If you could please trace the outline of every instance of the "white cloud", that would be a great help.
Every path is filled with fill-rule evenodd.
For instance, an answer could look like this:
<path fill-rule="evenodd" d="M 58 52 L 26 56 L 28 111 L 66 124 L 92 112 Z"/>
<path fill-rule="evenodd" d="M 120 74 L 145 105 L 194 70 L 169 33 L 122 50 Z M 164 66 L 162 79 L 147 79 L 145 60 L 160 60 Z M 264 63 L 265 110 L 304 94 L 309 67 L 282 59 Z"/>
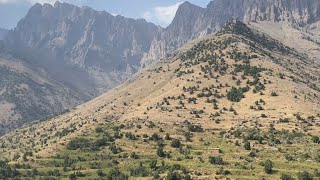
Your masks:
<path fill-rule="evenodd" d="M 153 17 L 152 13 L 148 11 L 143 14 L 143 18 L 147 20 L 147 21 L 151 21 Z"/>
<path fill-rule="evenodd" d="M 143 18 L 144 18 L 149 21 L 158 22 L 161 24 L 167 25 L 171 23 L 171 22 L 175 16 L 176 12 L 178 8 L 182 3 L 183 2 L 178 2 L 178 3 L 168 6 L 161 6 L 153 8 L 151 11 L 148 11 L 143 14 Z"/>

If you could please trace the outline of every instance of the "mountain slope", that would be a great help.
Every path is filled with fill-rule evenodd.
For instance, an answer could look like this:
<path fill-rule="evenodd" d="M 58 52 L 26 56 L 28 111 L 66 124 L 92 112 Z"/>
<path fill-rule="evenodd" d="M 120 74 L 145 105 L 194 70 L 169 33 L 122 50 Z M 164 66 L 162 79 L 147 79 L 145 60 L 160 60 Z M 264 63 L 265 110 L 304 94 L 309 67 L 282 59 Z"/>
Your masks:
<path fill-rule="evenodd" d="M 158 27 L 141 19 L 137 20 L 127 18 L 120 16 L 113 16 L 109 13 L 96 11 L 88 7 L 77 7 L 71 4 L 56 2 L 54 6 L 47 4 L 42 5 L 36 4 L 31 8 L 26 16 L 20 21 L 15 29 L 8 32 L 0 43 L 1 74 L 0 91 L 0 100 L 3 105 L 0 109 L 0 114 L 4 115 L 0 119 L 0 136 L 12 129 L 33 121 L 50 117 L 91 99 L 117 85 L 126 79 L 140 68 L 140 60 L 144 53 L 148 51 L 152 39 Z M 28 69 L 27 73 L 20 69 Z"/>
<path fill-rule="evenodd" d="M 320 131 L 319 106 L 320 90 L 315 75 L 319 74 L 319 68 L 308 62 L 301 54 L 266 35 L 248 28 L 245 24 L 237 21 L 228 23 L 225 28 L 216 35 L 209 35 L 186 44 L 172 56 L 138 73 L 124 83 L 105 94 L 89 102 L 79 106 L 73 111 L 44 122 L 38 123 L 2 137 L 0 151 L 1 157 L 8 157 L 21 174 L 20 177 L 41 177 L 47 176 L 65 178 L 74 176 L 81 179 L 110 178 L 117 175 L 127 179 L 125 173 L 135 178 L 147 177 L 145 178 L 180 176 L 180 179 L 186 179 L 190 176 L 195 179 L 234 178 L 248 179 L 252 178 L 279 179 L 283 173 L 295 176 L 301 171 L 318 174 L 312 170 L 318 170 L 319 135 Z M 265 169 L 267 160 L 271 160 L 274 169 Z M 24 162 L 28 162 L 31 166 L 24 172 Z M 37 173 L 31 173 L 31 168 L 37 168 Z"/>
<path fill-rule="evenodd" d="M 320 41 L 319 37 L 320 29 L 319 23 L 312 24 L 307 30 L 300 30 L 289 25 L 284 23 L 275 23 L 266 21 L 264 22 L 260 22 L 256 23 L 254 22 L 250 23 L 250 26 L 263 32 L 285 44 L 295 49 L 301 53 L 307 55 L 311 61 L 310 62 L 318 64 L 320 63 L 319 59 L 320 55 Z"/>
<path fill-rule="evenodd" d="M 201 8 L 187 2 L 181 5 L 177 11 L 176 15 L 171 24 L 157 35 L 152 43 L 150 51 L 143 59 L 143 63 L 149 64 L 153 62 L 153 60 L 162 57 L 180 47 L 186 42 L 192 39 L 208 34 L 217 32 L 229 19 L 237 19 L 246 22 L 259 22 L 264 21 L 269 22 L 282 23 L 299 28 L 311 30 L 310 26 L 315 23 L 319 22 L 320 18 L 320 3 L 316 0 L 297 0 L 293 1 L 289 0 L 269 0 L 265 1 L 257 0 L 212 0 L 206 8 Z"/>
<path fill-rule="evenodd" d="M 119 84 L 128 78 L 142 67 L 170 54 L 190 40 L 212 33 L 216 33 L 226 21 L 232 18 L 242 19 L 257 28 L 302 53 L 306 54 L 316 64 L 320 53 L 318 40 L 319 30 L 319 1 L 313 0 L 302 1 L 274 0 L 263 1 L 253 0 L 246 1 L 242 0 L 214 0 L 204 9 L 187 2 L 180 6 L 172 23 L 164 29 L 140 19 L 136 20 L 112 15 L 106 12 L 100 12 L 87 7 L 77 7 L 70 4 L 56 2 L 54 6 L 47 4 L 42 5 L 38 4 L 34 5 L 14 30 L 10 31 L 3 42 L 9 50 L 10 56 L 27 61 L 37 72 L 41 71 L 59 85 L 56 89 L 64 88 L 75 93 L 66 95 L 70 100 L 69 106 L 60 104 L 62 98 L 57 97 L 52 102 L 50 106 L 46 105 L 42 106 L 43 112 L 36 115 L 29 110 L 24 110 L 26 118 L 20 117 L 26 122 L 44 117 L 47 113 L 51 115 L 61 112 L 61 109 L 69 108 L 77 102 L 86 101 L 106 91 Z M 18 120 L 19 115 L 8 119 Z M 298 42 L 304 42 L 304 46 L 300 46 Z M 3 109 L 0 113 L 5 113 L 8 109 Z M 28 96 L 23 99 L 30 99 Z M 296 38 L 295 42 L 291 41 Z"/>
<path fill-rule="evenodd" d="M 0 53 L 0 72 L 1 76 L 0 81 L 0 110 L 1 114 L 0 121 L 0 135 L 2 135 L 29 122 L 36 120 L 53 117 L 53 116 L 66 111 L 67 109 L 84 102 L 83 96 L 62 85 L 49 78 L 46 74 L 25 61 L 15 58 L 7 54 Z"/>

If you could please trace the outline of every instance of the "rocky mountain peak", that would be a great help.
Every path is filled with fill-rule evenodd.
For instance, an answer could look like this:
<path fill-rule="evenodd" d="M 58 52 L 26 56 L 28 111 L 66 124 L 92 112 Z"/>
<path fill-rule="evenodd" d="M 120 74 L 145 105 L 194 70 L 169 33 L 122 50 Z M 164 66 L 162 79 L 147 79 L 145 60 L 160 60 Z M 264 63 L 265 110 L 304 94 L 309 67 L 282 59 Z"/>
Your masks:
<path fill-rule="evenodd" d="M 91 95 L 96 95 L 110 88 L 138 70 L 142 56 L 150 49 L 151 42 L 159 28 L 158 26 L 140 19 L 139 20 L 118 16 L 114 16 L 104 11 L 96 11 L 89 7 L 79 7 L 66 3 L 61 3 L 57 1 L 53 6 L 50 4 L 35 4 L 6 39 L 8 45 L 18 53 L 25 55 L 36 56 L 29 59 L 33 62 L 40 65 L 55 77 L 72 86 L 82 89 L 81 91 L 87 92 L 89 87 L 94 87 L 89 89 Z M 67 77 L 66 74 L 71 73 Z"/>
<path fill-rule="evenodd" d="M 205 35 L 219 31 L 226 22 L 231 19 L 237 19 L 241 21 L 248 22 L 253 21 L 257 22 L 259 21 L 282 22 L 298 28 L 304 28 L 311 24 L 320 20 L 320 0 L 212 0 L 205 9 L 191 4 L 187 2 L 180 5 L 175 17 L 171 24 L 165 29 L 154 39 L 149 52 L 144 58 L 144 62 L 147 64 L 165 55 L 182 46 L 186 42 Z"/>
<path fill-rule="evenodd" d="M 192 4 L 188 2 L 184 2 L 184 3 L 180 5 L 172 22 L 168 27 L 167 29 L 175 28 L 173 27 L 176 26 L 181 25 L 185 25 L 189 22 L 188 21 L 196 20 L 196 18 L 199 18 L 199 15 L 204 12 L 203 11 L 204 9 L 198 6 Z"/>

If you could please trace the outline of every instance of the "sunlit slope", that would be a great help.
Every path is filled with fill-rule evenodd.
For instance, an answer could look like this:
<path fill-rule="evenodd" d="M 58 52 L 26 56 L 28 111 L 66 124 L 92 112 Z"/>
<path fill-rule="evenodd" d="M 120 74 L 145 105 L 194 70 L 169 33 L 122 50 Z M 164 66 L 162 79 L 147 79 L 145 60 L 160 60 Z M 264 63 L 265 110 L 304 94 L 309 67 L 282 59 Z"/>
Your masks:
<path fill-rule="evenodd" d="M 257 177 L 269 179 L 278 179 L 284 173 L 297 176 L 300 171 L 306 170 L 311 173 L 319 167 L 317 138 L 320 134 L 319 119 L 319 85 L 317 81 L 319 70 L 312 65 L 305 56 L 265 35 L 250 29 L 242 22 L 230 22 L 220 33 L 196 40 L 187 44 L 174 55 L 138 73 L 126 82 L 103 95 L 74 109 L 70 112 L 50 120 L 37 123 L 18 130 L 1 138 L 1 157 L 7 157 L 11 164 L 26 163 L 40 172 L 36 177 L 48 175 L 48 170 L 56 169 L 60 172 L 58 177 L 68 178 L 74 175 L 83 178 L 111 177 L 114 168 L 120 169 L 121 173 L 140 179 L 143 175 L 146 179 L 152 179 L 156 173 L 162 177 L 170 176 L 175 173 L 183 179 L 190 176 L 196 179 L 230 178 L 253 179 Z M 263 167 L 268 158 L 273 162 L 273 169 L 270 173 Z M 17 168 L 23 177 L 28 176 L 27 169 Z M 155 166 L 147 165 L 151 160 L 159 162 Z M 173 164 L 179 164 L 178 168 Z"/>

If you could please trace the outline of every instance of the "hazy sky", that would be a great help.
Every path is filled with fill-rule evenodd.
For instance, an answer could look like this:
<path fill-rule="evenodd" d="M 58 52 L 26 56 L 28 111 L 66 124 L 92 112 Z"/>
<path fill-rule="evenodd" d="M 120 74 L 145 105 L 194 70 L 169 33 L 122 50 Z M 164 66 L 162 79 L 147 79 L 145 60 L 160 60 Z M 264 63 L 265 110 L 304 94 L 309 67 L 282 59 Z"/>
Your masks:
<path fill-rule="evenodd" d="M 61 1 L 71 3 L 80 6 L 86 5 L 91 7 L 97 10 L 104 10 L 112 14 L 120 14 L 126 17 L 139 18 L 144 18 L 151 22 L 153 22 L 164 27 L 168 25 L 174 17 L 176 10 L 181 3 L 186 0 L 59 0 Z M 31 6 L 36 3 L 49 3 L 54 4 L 55 0 L 0 0 L 0 27 L 11 29 L 15 27 L 17 23 L 21 18 L 25 16 Z M 202 7 L 206 7 L 210 0 L 188 0 L 192 3 L 198 5 Z"/>

